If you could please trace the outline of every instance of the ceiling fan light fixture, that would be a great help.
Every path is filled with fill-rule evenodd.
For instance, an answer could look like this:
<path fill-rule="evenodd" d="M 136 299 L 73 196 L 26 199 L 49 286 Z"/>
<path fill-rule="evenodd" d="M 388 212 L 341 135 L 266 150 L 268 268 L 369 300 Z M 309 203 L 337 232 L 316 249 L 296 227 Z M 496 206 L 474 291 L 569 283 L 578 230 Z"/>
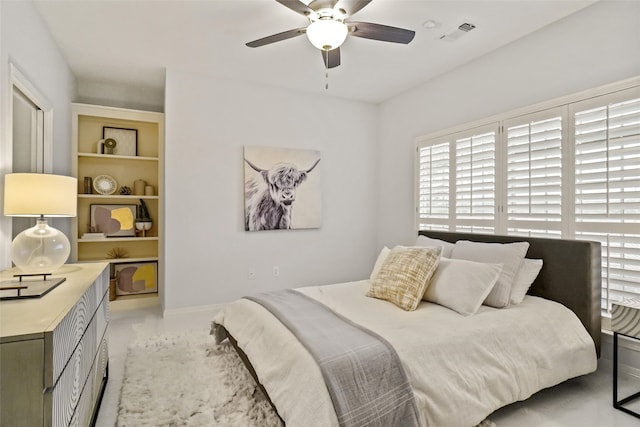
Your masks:
<path fill-rule="evenodd" d="M 310 41 L 316 48 L 327 51 L 335 49 L 341 46 L 345 40 L 348 34 L 348 28 L 346 24 L 340 21 L 332 19 L 322 19 L 322 18 L 312 22 L 307 28 L 306 33 Z"/>

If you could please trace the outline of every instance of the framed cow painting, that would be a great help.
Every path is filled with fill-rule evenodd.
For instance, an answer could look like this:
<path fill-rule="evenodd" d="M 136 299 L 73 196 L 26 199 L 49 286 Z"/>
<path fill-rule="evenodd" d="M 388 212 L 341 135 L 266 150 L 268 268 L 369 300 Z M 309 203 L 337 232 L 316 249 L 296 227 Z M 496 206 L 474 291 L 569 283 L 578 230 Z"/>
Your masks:
<path fill-rule="evenodd" d="M 262 147 L 244 147 L 244 188 L 245 203 L 244 222 L 246 231 L 278 230 L 321 228 L 321 183 L 320 152 L 315 150 Z"/>

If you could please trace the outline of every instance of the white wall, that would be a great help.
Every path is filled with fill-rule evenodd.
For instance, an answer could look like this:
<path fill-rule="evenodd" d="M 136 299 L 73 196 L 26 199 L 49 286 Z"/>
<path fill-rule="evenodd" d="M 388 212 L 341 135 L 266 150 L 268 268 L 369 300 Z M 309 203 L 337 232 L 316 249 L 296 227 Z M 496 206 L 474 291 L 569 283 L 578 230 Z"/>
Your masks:
<path fill-rule="evenodd" d="M 377 255 L 375 247 L 376 107 L 372 105 L 248 84 L 168 69 L 165 92 L 166 130 L 166 233 L 165 306 L 166 310 L 223 303 L 252 292 L 360 279 L 368 276 Z M 322 173 L 323 220 L 321 229 L 307 230 L 244 232 L 243 149 L 244 145 L 253 145 L 320 150 L 322 159 L 316 169 Z M 272 277 L 272 266 L 279 266 L 280 278 Z M 256 280 L 248 280 L 249 268 L 256 272 Z"/>
<path fill-rule="evenodd" d="M 11 127 L 9 114 L 12 94 L 9 84 L 9 63 L 13 63 L 38 91 L 45 96 L 53 108 L 53 173 L 68 175 L 71 171 L 71 141 L 70 105 L 74 95 L 75 79 L 69 67 L 43 21 L 31 2 L 21 1 L 0 1 L 0 177 L 0 213 L 4 183 L 4 174 L 11 171 L 11 139 L 8 131 Z M 10 243 L 9 221 L 5 216 L 0 216 L 0 270 L 9 267 L 8 247 Z M 70 219 L 58 219 L 53 221 L 53 225 L 68 234 L 70 229 Z"/>
<path fill-rule="evenodd" d="M 478 59 L 465 66 L 382 103 L 379 108 L 378 148 L 378 245 L 407 244 L 415 240 L 414 209 L 414 139 L 418 136 L 539 102 L 640 75 L 640 1 L 602 1 L 541 30 Z"/>
<path fill-rule="evenodd" d="M 158 112 L 164 112 L 164 90 L 150 86 L 132 85 L 109 81 L 96 81 L 79 78 L 77 81 L 77 91 L 76 102 L 90 104 Z"/>

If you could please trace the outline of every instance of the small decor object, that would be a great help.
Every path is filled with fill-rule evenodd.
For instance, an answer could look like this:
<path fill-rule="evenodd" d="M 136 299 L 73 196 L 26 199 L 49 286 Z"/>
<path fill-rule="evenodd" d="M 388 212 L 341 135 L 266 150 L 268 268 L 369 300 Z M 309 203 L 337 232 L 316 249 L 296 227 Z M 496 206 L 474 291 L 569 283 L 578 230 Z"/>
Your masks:
<path fill-rule="evenodd" d="M 112 154 L 124 156 L 137 156 L 137 129 L 130 129 L 110 127 L 105 126 L 103 129 L 103 135 L 105 147 L 105 151 L 107 148 L 107 140 L 112 139 L 115 143 Z"/>
<path fill-rule="evenodd" d="M 92 194 L 93 190 L 93 185 L 92 178 L 90 177 L 84 177 L 84 193 L 87 194 Z"/>
<path fill-rule="evenodd" d="M 108 175 L 97 175 L 93 181 L 93 187 L 98 194 L 107 195 L 111 195 L 116 191 L 117 187 L 117 183 L 114 178 Z"/>
<path fill-rule="evenodd" d="M 110 259 L 115 259 L 128 258 L 129 254 L 127 250 L 121 247 L 115 247 L 113 248 L 107 252 L 107 258 Z"/>
<path fill-rule="evenodd" d="M 148 186 L 145 186 L 144 194 L 147 195 L 154 195 L 154 187 L 150 185 L 146 185 Z"/>
<path fill-rule="evenodd" d="M 146 184 L 146 181 L 140 179 L 134 181 L 134 187 L 133 194 L 138 195 L 144 195 L 145 188 Z"/>
<path fill-rule="evenodd" d="M 126 295 L 150 293 L 154 293 L 158 291 L 157 282 L 157 262 L 140 262 L 138 263 L 121 263 L 115 264 L 116 286 L 116 295 Z"/>
<path fill-rule="evenodd" d="M 120 194 L 123 195 L 131 195 L 132 191 L 130 187 L 126 186 L 122 186 L 121 188 L 120 186 Z"/>
<path fill-rule="evenodd" d="M 92 204 L 90 207 L 90 226 L 92 231 L 104 233 L 108 237 L 134 237 L 135 235 L 136 204 L 115 204 L 111 205 L 99 204 Z"/>
<path fill-rule="evenodd" d="M 117 144 L 116 140 L 112 138 L 106 138 L 104 141 L 104 154 L 114 154 Z"/>
<path fill-rule="evenodd" d="M 288 229 L 302 229 L 319 228 L 321 224 L 321 183 L 320 170 L 316 168 L 321 159 L 319 151 L 313 150 L 273 148 L 263 147 L 244 147 L 245 206 L 245 231 Z"/>
<path fill-rule="evenodd" d="M 68 259 L 71 248 L 69 240 L 64 233 L 48 225 L 46 217 L 76 217 L 77 203 L 78 183 L 76 178 L 58 175 L 33 173 L 15 173 L 4 175 L 4 216 L 37 217 L 36 225 L 23 231 L 16 236 L 11 245 L 10 252 L 11 259 L 21 272 L 25 274 L 33 274 L 52 273 L 59 269 Z"/>
<path fill-rule="evenodd" d="M 146 232 L 151 229 L 153 223 L 150 217 L 147 206 L 143 199 L 140 199 L 140 204 L 137 209 L 137 214 L 136 221 L 135 225 L 137 230 L 142 232 L 142 237 L 146 237 Z"/>

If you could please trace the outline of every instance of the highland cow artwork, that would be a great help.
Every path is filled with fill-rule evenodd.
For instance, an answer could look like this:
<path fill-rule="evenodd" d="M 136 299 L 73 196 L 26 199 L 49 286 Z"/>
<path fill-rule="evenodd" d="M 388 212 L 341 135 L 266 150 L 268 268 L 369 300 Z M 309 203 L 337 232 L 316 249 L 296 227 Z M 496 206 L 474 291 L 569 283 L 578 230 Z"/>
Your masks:
<path fill-rule="evenodd" d="M 319 228 L 321 224 L 321 203 L 320 152 L 315 150 L 290 149 L 262 147 L 244 147 L 245 203 L 245 231 Z"/>

